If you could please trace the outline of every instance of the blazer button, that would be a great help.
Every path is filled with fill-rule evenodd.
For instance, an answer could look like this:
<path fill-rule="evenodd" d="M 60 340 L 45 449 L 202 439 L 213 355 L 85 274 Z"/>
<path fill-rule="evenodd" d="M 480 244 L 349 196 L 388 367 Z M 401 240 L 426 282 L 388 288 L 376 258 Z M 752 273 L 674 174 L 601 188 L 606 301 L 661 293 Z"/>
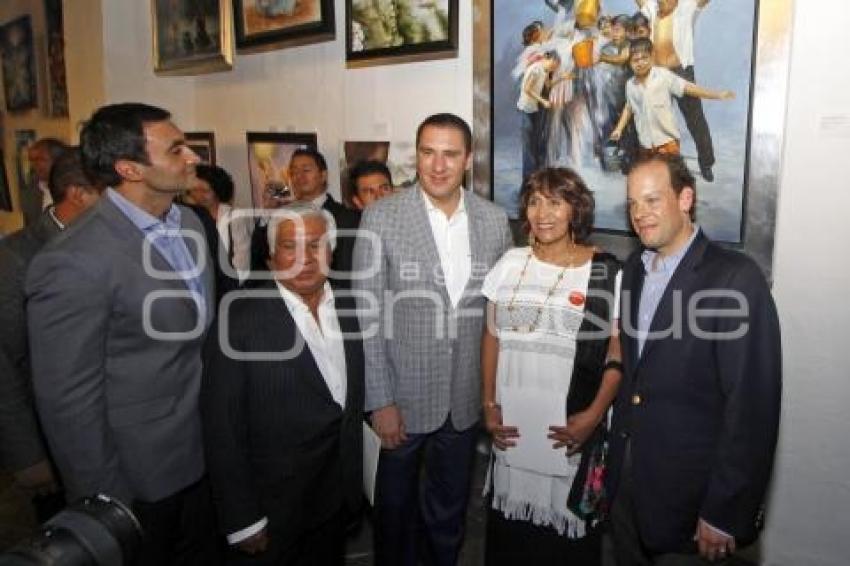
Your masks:
<path fill-rule="evenodd" d="M 634 394 L 631 399 L 631 401 L 632 405 L 637 406 L 642 404 L 642 398 L 640 394 Z"/>

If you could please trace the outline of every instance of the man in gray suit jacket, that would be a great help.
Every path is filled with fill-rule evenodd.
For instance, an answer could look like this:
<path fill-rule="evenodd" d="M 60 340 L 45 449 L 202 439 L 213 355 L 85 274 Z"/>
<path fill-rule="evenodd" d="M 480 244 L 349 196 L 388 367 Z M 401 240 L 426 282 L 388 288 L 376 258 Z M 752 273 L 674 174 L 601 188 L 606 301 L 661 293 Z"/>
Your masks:
<path fill-rule="evenodd" d="M 55 161 L 50 174 L 50 186 L 54 205 L 43 212 L 38 221 L 0 241 L 0 467 L 13 473 L 17 485 L 31 494 L 38 521 L 43 522 L 64 507 L 64 496 L 61 492 L 45 448 L 32 399 L 31 363 L 27 338 L 24 283 L 27 270 L 33 258 L 42 247 L 82 213 L 96 203 L 101 191 L 92 185 L 84 173 L 78 148 L 70 148 Z"/>
<path fill-rule="evenodd" d="M 96 111 L 80 133 L 83 162 L 90 177 L 110 188 L 91 212 L 61 234 L 33 260 L 27 279 L 28 315 L 36 402 L 50 448 L 71 499 L 100 491 L 131 505 L 146 533 L 139 564 L 214 564 L 218 560 L 209 489 L 205 482 L 199 404 L 202 344 L 211 318 L 214 293 L 211 268 L 200 222 L 190 210 L 173 204 L 174 197 L 195 182 L 194 168 L 199 160 L 165 110 L 137 103 L 109 105 Z"/>
<path fill-rule="evenodd" d="M 501 209 L 460 186 L 472 160 L 471 133 L 465 121 L 451 114 L 437 114 L 426 119 L 416 131 L 418 186 L 378 201 L 364 211 L 354 255 L 353 287 L 358 296 L 366 362 L 366 409 L 372 412 L 372 423 L 382 442 L 376 497 L 376 556 L 378 564 L 404 565 L 416 563 L 419 522 L 424 523 L 429 561 L 454 565 L 462 542 L 464 517 L 480 407 L 480 344 L 485 302 L 480 290 L 483 277 L 512 242 L 506 216 Z M 419 490 L 420 464 L 425 466 L 425 482 Z"/>

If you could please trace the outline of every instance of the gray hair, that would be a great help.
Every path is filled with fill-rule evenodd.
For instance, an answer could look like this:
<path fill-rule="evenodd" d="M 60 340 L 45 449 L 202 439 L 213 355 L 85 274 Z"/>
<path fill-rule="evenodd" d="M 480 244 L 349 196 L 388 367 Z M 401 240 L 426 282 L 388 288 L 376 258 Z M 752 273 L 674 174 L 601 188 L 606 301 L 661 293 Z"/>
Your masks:
<path fill-rule="evenodd" d="M 327 211 L 317 206 L 311 202 L 297 201 L 274 210 L 270 217 L 267 229 L 267 239 L 270 257 L 274 255 L 278 230 L 279 226 L 286 221 L 292 221 L 303 224 L 303 219 L 311 217 L 316 217 L 320 218 L 325 222 L 326 228 L 326 233 L 331 252 L 333 252 L 336 246 L 336 224 L 332 215 Z"/>

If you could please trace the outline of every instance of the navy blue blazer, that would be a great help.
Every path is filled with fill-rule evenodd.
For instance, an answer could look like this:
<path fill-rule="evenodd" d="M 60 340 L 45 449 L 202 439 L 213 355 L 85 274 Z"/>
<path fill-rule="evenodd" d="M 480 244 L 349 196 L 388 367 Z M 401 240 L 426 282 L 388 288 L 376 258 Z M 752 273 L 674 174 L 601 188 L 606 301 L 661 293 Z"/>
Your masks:
<path fill-rule="evenodd" d="M 647 341 L 639 357 L 635 330 L 640 296 L 646 273 L 638 251 L 623 266 L 621 317 L 624 376 L 615 405 L 611 439 L 608 481 L 609 493 L 616 497 L 626 440 L 630 438 L 635 509 L 640 536 L 649 550 L 655 552 L 682 552 L 693 548 L 693 538 L 699 518 L 734 536 L 740 546 L 756 539 L 763 521 L 763 501 L 771 473 L 780 413 L 781 385 L 781 349 L 778 316 L 767 284 L 758 266 L 748 256 L 716 246 L 700 232 L 682 260 L 664 292 L 649 330 L 665 333 Z M 726 316 L 709 312 L 719 308 Z"/>

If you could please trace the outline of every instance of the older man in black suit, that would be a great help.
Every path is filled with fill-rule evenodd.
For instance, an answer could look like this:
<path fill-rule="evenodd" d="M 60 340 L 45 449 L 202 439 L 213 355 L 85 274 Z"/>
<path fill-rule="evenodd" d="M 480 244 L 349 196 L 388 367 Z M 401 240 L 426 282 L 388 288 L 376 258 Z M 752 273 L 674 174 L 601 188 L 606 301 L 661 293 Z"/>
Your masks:
<path fill-rule="evenodd" d="M 277 279 L 265 287 L 239 292 L 232 304 L 225 300 L 216 332 L 211 333 L 206 349 L 202 401 L 206 449 L 209 469 L 222 530 L 235 550 L 233 560 L 250 564 L 341 564 L 343 559 L 344 527 L 346 515 L 357 508 L 361 498 L 362 417 L 364 400 L 362 347 L 351 298 L 333 292 L 326 278 L 333 247 L 334 220 L 330 214 L 311 203 L 299 202 L 278 210 L 268 224 L 269 266 Z"/>
<path fill-rule="evenodd" d="M 656 155 L 638 162 L 628 176 L 628 207 L 632 223 L 644 247 L 629 258 L 623 270 L 621 314 L 624 376 L 615 408 L 610 452 L 609 487 L 616 490 L 611 516 L 618 566 L 702 564 L 705 560 L 725 562 L 738 547 L 754 542 L 763 521 L 762 507 L 772 467 L 780 413 L 781 365 L 779 322 L 770 291 L 757 265 L 750 258 L 712 243 L 694 223 L 695 181 L 679 156 Z"/>

